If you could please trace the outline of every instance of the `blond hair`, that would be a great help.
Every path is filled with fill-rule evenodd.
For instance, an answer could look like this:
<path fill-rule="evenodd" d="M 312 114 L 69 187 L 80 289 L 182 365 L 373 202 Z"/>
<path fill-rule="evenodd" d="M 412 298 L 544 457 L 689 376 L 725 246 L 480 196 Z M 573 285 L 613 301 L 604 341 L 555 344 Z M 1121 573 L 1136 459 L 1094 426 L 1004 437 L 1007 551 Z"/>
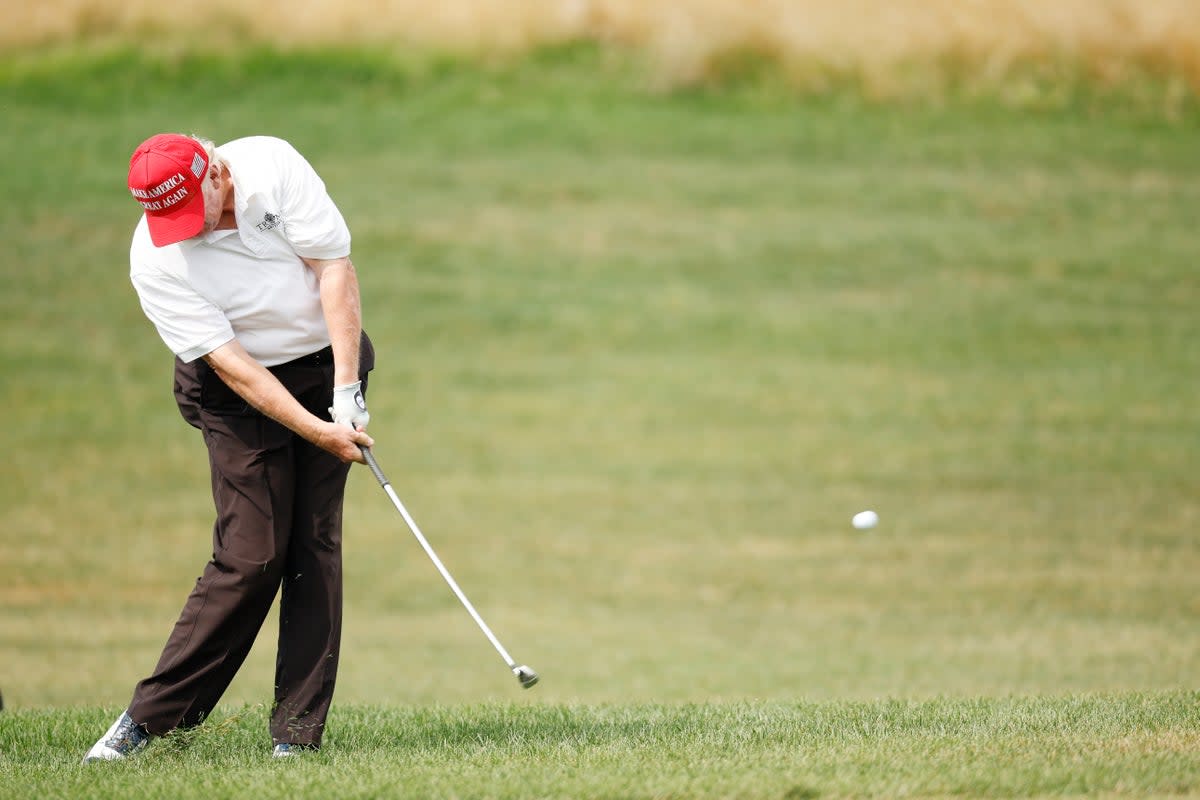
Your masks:
<path fill-rule="evenodd" d="M 220 168 L 224 168 L 226 164 L 225 160 L 217 151 L 215 143 L 211 140 L 205 137 L 194 134 L 181 134 L 189 137 L 199 144 L 205 152 L 209 165 L 210 169 L 214 166 Z"/>

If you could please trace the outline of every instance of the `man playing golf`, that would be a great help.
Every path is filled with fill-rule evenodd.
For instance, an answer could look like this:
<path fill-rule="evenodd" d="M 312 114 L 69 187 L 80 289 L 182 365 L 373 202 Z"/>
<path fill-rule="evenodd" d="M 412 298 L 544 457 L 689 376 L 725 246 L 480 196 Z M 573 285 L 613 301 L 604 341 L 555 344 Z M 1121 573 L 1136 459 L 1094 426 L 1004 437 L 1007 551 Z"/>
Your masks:
<path fill-rule="evenodd" d="M 351 237 L 342 216 L 309 163 L 285 141 L 268 137 L 241 138 L 218 148 L 205 139 L 161 133 L 138 145 L 131 158 L 127 187 L 144 210 L 130 246 L 131 278 L 145 313 L 175 356 L 175 396 L 184 419 L 202 431 L 208 451 L 216 515 L 212 557 L 195 585 L 151 675 L 137 684 L 128 707 L 88 752 L 83 762 L 126 758 L 159 734 L 201 723 L 214 708 L 244 660 L 282 586 L 274 703 L 269 727 L 277 757 L 320 746 L 338 669 L 342 598 L 341 545 L 343 498 L 350 462 L 363 462 L 361 446 L 371 447 L 364 393 L 375 355 L 362 329 L 359 290 L 350 254 Z"/>

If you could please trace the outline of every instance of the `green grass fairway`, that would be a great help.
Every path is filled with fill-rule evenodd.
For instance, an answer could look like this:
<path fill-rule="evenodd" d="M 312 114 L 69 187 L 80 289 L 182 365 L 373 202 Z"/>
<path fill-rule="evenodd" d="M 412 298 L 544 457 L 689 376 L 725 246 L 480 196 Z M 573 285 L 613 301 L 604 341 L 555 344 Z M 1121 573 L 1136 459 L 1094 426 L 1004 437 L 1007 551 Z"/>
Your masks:
<path fill-rule="evenodd" d="M 335 786 L 329 797 L 417 796 L 720 797 L 1200 794 L 1195 688 L 1200 671 L 1200 272 L 1200 117 L 1193 102 L 1167 116 L 1134 95 L 1033 87 L 1019 104 L 980 97 L 873 105 L 848 88 L 802 99 L 754 74 L 734 86 L 669 94 L 647 89 L 627 59 L 576 46 L 493 67 L 333 53 L 151 60 L 126 54 L 0 57 L 0 234 L 9 251 L 0 273 L 0 453 L 0 692 L 0 795 L 51 797 L 100 790 L 219 798 L 279 786 Z M 248 715 L 96 780 L 74 764 L 150 669 L 210 548 L 211 511 L 204 447 L 172 405 L 171 358 L 142 314 L 127 278 L 128 241 L 139 212 L 123 186 L 131 148 L 160 129 L 202 133 L 218 140 L 265 132 L 289 138 L 320 170 L 353 230 L 367 326 L 380 357 L 369 395 L 378 460 L 444 562 L 513 655 L 543 675 L 539 687 L 524 693 L 435 571 L 366 469 L 353 473 L 346 506 L 346 624 L 331 749 L 312 765 L 262 769 L 274 656 L 272 619 L 220 711 Z M 854 531 L 849 518 L 868 507 L 882 516 L 875 531 Z"/>
<path fill-rule="evenodd" d="M 177 800 L 258 797 L 419 798 L 686 798 L 951 797 L 1177 796 L 1195 791 L 1200 758 L 1200 696 L 1192 694 L 1132 694 L 1053 699 L 787 703 L 524 707 L 505 704 L 424 709 L 356 706 L 335 711 L 337 729 L 321 753 L 285 763 L 272 761 L 262 735 L 267 713 L 261 706 L 235 710 L 192 732 L 154 742 L 136 762 L 79 767 L 76 741 L 109 720 L 93 710 L 21 712 L 0 719 L 0 737 L 7 755 L 0 758 L 0 797 L 78 798 L 171 797 Z"/>

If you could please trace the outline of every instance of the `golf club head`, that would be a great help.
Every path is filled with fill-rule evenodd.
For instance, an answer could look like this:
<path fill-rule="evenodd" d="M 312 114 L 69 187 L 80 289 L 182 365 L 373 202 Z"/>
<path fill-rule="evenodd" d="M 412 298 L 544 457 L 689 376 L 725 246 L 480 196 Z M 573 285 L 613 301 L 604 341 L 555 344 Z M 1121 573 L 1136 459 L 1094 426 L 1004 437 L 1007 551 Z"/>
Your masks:
<path fill-rule="evenodd" d="M 522 665 L 513 668 L 513 673 L 518 679 L 522 687 L 526 689 L 533 687 L 539 680 L 539 676 L 528 666 Z"/>

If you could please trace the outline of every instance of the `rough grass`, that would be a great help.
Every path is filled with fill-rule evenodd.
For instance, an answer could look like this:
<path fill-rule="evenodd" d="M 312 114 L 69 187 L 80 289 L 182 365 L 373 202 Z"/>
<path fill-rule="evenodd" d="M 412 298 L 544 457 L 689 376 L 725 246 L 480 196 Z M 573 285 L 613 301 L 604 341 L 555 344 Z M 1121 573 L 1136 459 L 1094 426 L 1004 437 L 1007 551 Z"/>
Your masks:
<path fill-rule="evenodd" d="M 48 44 L 115 41 L 150 49 L 174 51 L 256 42 L 286 46 L 369 45 L 399 52 L 415 49 L 500 57 L 524 54 L 545 46 L 583 40 L 610 43 L 644 53 L 657 81 L 667 85 L 704 83 L 755 72 L 770 64 L 796 86 L 812 91 L 852 81 L 873 95 L 938 94 L 955 85 L 1021 94 L 1040 82 L 1081 80 L 1107 87 L 1126 87 L 1149 75 L 1167 82 L 1175 96 L 1200 90 L 1200 6 L 1190 0 L 908 0 L 887 3 L 870 0 L 687 0 L 675 2 L 628 0 L 449 0 L 433 4 L 411 0 L 391 0 L 387 3 L 289 2 L 270 0 L 249 4 L 224 0 L 191 7 L 182 18 L 173 7 L 149 0 L 55 0 L 44 3 L 20 3 L 6 10 L 6 23 L 0 31 L 0 49 L 26 48 Z"/>

